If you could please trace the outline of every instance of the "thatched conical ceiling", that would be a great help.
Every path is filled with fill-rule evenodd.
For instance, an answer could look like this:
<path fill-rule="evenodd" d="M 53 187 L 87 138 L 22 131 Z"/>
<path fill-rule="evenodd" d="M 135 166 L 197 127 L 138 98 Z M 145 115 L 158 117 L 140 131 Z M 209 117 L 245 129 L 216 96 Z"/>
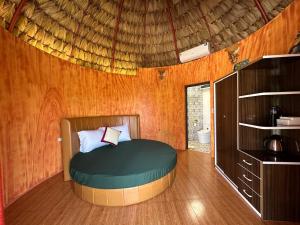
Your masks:
<path fill-rule="evenodd" d="M 121 74 L 135 75 L 137 67 L 152 67 L 178 64 L 178 53 L 206 42 L 210 42 L 214 51 L 227 47 L 244 38 L 261 27 L 279 13 L 289 4 L 292 0 L 0 0 L 0 22 L 2 26 L 12 32 L 18 37 L 38 48 L 51 54 L 78 64 L 109 72 Z"/>

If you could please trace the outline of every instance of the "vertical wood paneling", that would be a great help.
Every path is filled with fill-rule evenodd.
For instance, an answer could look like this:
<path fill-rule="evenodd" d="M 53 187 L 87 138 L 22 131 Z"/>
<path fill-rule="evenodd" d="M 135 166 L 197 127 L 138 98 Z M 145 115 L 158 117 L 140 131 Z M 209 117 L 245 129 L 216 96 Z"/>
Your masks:
<path fill-rule="evenodd" d="M 59 127 L 59 122 L 62 117 L 97 115 L 126 114 L 139 114 L 141 123 L 141 137 L 146 138 L 160 140 L 168 143 L 178 149 L 185 149 L 185 101 L 184 86 L 190 84 L 216 80 L 231 72 L 232 67 L 225 49 L 209 56 L 193 62 L 166 68 L 167 72 L 165 79 L 159 80 L 157 69 L 139 69 L 137 76 L 133 77 L 108 74 L 79 66 L 56 58 L 40 51 L 15 38 L 1 28 L 0 33 L 0 118 L 0 140 L 1 170 L 3 171 L 4 199 L 5 206 L 13 201 L 19 196 L 44 180 L 62 170 L 60 143 L 56 142 L 60 134 Z M 247 58 L 254 60 L 265 54 L 276 54 L 287 53 L 297 33 L 300 29 L 300 0 L 296 0 L 285 11 L 267 25 L 241 42 L 239 61 Z M 211 88 L 211 103 L 213 103 L 213 88 Z"/>
<path fill-rule="evenodd" d="M 4 225 L 5 224 L 4 221 L 4 210 L 3 205 L 4 207 L 3 200 L 3 192 L 2 177 L 2 172 L 0 169 L 0 225 Z"/>

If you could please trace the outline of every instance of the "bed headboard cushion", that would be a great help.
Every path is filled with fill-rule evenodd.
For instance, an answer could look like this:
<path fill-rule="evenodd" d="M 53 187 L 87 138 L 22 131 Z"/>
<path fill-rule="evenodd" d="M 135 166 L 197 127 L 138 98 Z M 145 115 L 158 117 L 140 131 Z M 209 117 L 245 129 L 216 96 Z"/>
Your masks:
<path fill-rule="evenodd" d="M 93 130 L 102 127 L 108 126 L 108 127 L 124 125 L 128 125 L 129 132 L 132 139 L 140 139 L 140 132 L 139 115 L 114 115 L 112 116 L 104 116 L 82 117 L 66 118 L 61 121 L 62 148 L 63 163 L 64 171 L 64 180 L 66 181 L 71 179 L 69 172 L 70 161 L 75 154 L 79 152 L 79 148 L 80 144 L 79 139 L 77 132 L 83 130 Z"/>

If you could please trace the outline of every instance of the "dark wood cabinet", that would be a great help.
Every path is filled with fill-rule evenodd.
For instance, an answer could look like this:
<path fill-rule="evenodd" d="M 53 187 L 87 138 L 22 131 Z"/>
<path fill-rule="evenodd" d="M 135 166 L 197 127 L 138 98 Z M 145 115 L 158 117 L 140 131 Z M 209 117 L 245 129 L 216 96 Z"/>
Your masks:
<path fill-rule="evenodd" d="M 238 89 L 238 105 L 239 109 L 238 122 L 238 144 L 239 154 L 237 167 L 238 181 L 238 190 L 245 198 L 261 215 L 262 219 L 273 220 L 281 220 L 300 221 L 300 172 L 299 149 L 296 144 L 300 142 L 300 126 L 274 126 L 270 121 L 270 111 L 271 107 L 275 106 L 280 108 L 283 116 L 300 117 L 300 79 L 299 75 L 300 69 L 300 56 L 287 56 L 266 57 L 239 71 L 238 76 L 239 84 Z M 264 142 L 268 138 L 273 134 L 280 135 L 283 141 L 283 152 L 278 154 L 267 151 Z"/>
<path fill-rule="evenodd" d="M 216 134 L 217 156 L 217 164 L 219 168 L 223 170 L 226 175 L 236 184 L 236 172 L 235 165 L 237 157 L 237 141 L 236 137 L 237 133 L 237 76 L 238 75 L 234 74 L 220 81 L 215 84 L 216 102 L 216 127 L 217 125 Z"/>
<path fill-rule="evenodd" d="M 233 75 L 215 83 L 215 105 L 216 163 L 217 169 L 236 185 L 236 189 L 241 195 L 264 220 L 300 221 L 300 125 L 289 126 L 285 125 L 275 126 L 270 124 L 270 109 L 274 106 L 279 106 L 283 116 L 292 117 L 300 117 L 300 54 L 298 55 L 267 56 L 238 71 Z M 265 141 L 273 134 L 282 136 L 283 152 L 276 154 L 266 150 Z"/>
<path fill-rule="evenodd" d="M 263 170 L 264 182 L 263 190 L 264 194 L 263 209 L 262 215 L 263 219 L 274 220 L 283 220 L 300 221 L 300 165 L 265 165 Z"/>

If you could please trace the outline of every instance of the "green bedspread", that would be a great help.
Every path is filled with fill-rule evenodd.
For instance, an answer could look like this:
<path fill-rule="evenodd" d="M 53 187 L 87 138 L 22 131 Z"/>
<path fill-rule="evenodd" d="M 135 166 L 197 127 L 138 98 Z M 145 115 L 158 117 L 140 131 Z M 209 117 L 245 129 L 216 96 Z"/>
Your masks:
<path fill-rule="evenodd" d="M 80 184 L 95 188 L 108 189 L 113 189 L 133 187 L 145 184 L 156 180 L 166 175 L 176 166 L 177 158 L 176 151 L 169 145 L 158 141 L 146 140 L 141 139 L 139 140 L 133 140 L 119 143 L 117 147 L 109 146 L 105 146 L 88 153 L 77 153 L 72 159 L 70 165 L 70 173 L 73 180 Z"/>

